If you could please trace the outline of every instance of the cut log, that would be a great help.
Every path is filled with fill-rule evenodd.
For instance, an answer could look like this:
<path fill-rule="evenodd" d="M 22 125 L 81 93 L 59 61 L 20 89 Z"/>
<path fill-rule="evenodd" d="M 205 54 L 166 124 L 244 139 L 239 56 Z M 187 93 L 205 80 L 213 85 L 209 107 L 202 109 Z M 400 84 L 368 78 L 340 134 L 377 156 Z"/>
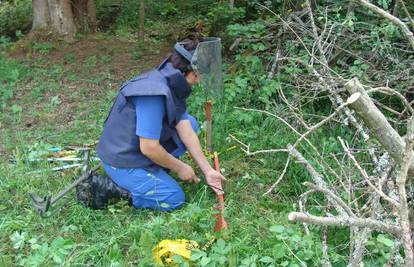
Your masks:
<path fill-rule="evenodd" d="M 355 101 L 349 105 L 363 121 L 366 126 L 371 132 L 373 136 L 377 139 L 384 148 L 392 157 L 396 162 L 401 163 L 404 155 L 405 143 L 403 139 L 393 127 L 392 127 L 383 114 L 375 105 L 357 78 L 354 78 L 345 84 L 345 87 L 350 94 L 361 93 L 360 97 Z M 414 166 L 414 164 L 411 164 L 411 170 Z"/>

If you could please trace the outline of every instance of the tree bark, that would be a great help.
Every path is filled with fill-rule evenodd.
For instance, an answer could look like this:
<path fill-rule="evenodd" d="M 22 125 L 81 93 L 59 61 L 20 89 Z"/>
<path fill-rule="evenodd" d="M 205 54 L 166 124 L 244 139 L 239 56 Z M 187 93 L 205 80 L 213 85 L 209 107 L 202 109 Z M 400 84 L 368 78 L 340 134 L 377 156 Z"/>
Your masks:
<path fill-rule="evenodd" d="M 57 35 L 62 36 L 69 41 L 73 40 L 74 35 L 76 31 L 76 27 L 74 22 L 71 4 L 70 0 L 48 0 L 49 5 L 49 9 L 51 20 L 52 29 Z"/>
<path fill-rule="evenodd" d="M 90 30 L 92 31 L 96 31 L 97 29 L 97 23 L 96 14 L 95 1 L 93 0 L 87 0 L 87 13 L 89 20 Z"/>
<path fill-rule="evenodd" d="M 50 26 L 51 21 L 50 16 L 48 5 L 48 1 L 46 0 L 32 0 L 33 16 L 32 31 L 34 31 L 46 29 Z"/>
<path fill-rule="evenodd" d="M 233 8 L 234 6 L 234 0 L 230 0 L 229 4 L 230 8 Z"/>
<path fill-rule="evenodd" d="M 355 78 L 344 84 L 347 90 L 351 95 L 358 92 L 362 94 L 357 101 L 349 105 L 365 123 L 375 137 L 396 162 L 401 163 L 403 155 L 404 155 L 405 143 L 399 134 L 394 130 L 380 110 L 375 105 L 370 98 L 359 81 Z M 414 167 L 413 163 L 410 168 Z"/>
<path fill-rule="evenodd" d="M 77 29 L 79 29 L 83 31 L 87 31 L 88 28 L 87 25 L 88 24 L 86 14 L 86 5 L 85 0 L 71 0 L 71 4 L 73 15 L 74 22 Z"/>
<path fill-rule="evenodd" d="M 139 30 L 138 35 L 139 41 L 144 42 L 144 28 L 145 10 L 145 0 L 140 0 L 139 15 Z"/>

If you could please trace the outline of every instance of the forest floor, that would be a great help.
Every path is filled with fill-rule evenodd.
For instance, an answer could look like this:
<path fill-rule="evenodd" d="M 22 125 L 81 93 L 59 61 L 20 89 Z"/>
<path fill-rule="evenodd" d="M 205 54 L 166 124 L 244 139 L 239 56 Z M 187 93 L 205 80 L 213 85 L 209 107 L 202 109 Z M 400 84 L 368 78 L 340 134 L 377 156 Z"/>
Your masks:
<path fill-rule="evenodd" d="M 165 46 L 156 43 L 145 46 L 101 34 L 81 38 L 72 45 L 46 42 L 17 44 L 7 51 L 9 56 L 19 62 L 19 70 L 23 75 L 4 112 L 0 114 L 0 226 L 1 237 L 0 252 L 0 266 L 33 265 L 49 266 L 53 265 L 76 266 L 152 266 L 151 248 L 163 239 L 191 239 L 202 244 L 210 240 L 215 221 L 212 217 L 212 207 L 217 202 L 213 192 L 203 184 L 193 185 L 183 185 L 188 203 L 180 210 L 170 213 L 136 210 L 123 202 L 112 205 L 107 210 L 95 211 L 78 204 L 74 193 L 69 194 L 43 218 L 32 209 L 29 194 L 34 191 L 40 194 L 55 193 L 77 177 L 80 171 L 73 169 L 56 172 L 50 170 L 54 165 L 45 162 L 29 163 L 27 159 L 52 147 L 83 146 L 93 146 L 99 138 L 103 122 L 120 85 L 125 81 L 143 71 L 157 66 L 169 51 L 170 43 Z M 226 242 L 217 242 L 208 253 L 209 262 L 221 266 L 279 266 L 298 266 L 297 256 L 304 261 L 323 256 L 315 247 L 315 236 L 305 237 L 300 226 L 290 225 L 287 221 L 287 213 L 296 207 L 288 189 L 282 192 L 261 196 L 276 179 L 283 166 L 278 160 L 272 168 L 266 167 L 273 162 L 264 163 L 264 159 L 249 158 L 237 148 L 231 149 L 235 144 L 228 141 L 228 134 L 241 130 L 240 121 L 226 121 L 234 112 L 232 108 L 215 105 L 218 115 L 214 118 L 214 145 L 221 153 L 221 168 L 228 180 L 226 187 L 226 218 L 229 224 Z M 205 98 L 199 90 L 190 99 L 190 112 L 200 120 L 203 129 L 203 107 Z"/>

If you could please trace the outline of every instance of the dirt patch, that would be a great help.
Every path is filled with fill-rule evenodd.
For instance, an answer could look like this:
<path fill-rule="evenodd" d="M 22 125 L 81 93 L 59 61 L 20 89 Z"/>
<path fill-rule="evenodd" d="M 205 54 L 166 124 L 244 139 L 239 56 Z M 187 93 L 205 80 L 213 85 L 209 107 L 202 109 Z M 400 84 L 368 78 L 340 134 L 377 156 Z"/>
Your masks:
<path fill-rule="evenodd" d="M 92 99 L 97 99 L 108 94 L 108 90 L 114 91 L 118 89 L 121 84 L 130 78 L 146 70 L 156 67 L 171 50 L 171 44 L 151 45 L 151 50 L 147 47 L 138 47 L 136 42 L 121 40 L 101 34 L 87 36 L 76 42 L 71 44 L 60 42 L 48 43 L 44 46 L 46 51 L 34 50 L 32 45 L 21 42 L 8 52 L 9 56 L 18 60 L 29 66 L 52 71 L 57 65 L 62 78 L 58 80 L 45 77 L 34 77 L 34 79 L 21 84 L 16 90 L 13 98 L 8 104 L 22 106 L 24 112 L 19 123 L 13 123 L 11 119 L 4 122 L 4 126 L 15 131 L 34 131 L 52 125 L 58 127 L 68 125 L 75 121 L 86 110 L 80 111 L 80 107 Z M 40 96 L 34 96 L 33 91 L 37 87 L 46 86 L 45 92 L 40 92 Z M 58 101 L 56 108 L 50 108 L 52 101 Z M 53 89 L 47 88 L 50 83 L 58 88 Z"/>

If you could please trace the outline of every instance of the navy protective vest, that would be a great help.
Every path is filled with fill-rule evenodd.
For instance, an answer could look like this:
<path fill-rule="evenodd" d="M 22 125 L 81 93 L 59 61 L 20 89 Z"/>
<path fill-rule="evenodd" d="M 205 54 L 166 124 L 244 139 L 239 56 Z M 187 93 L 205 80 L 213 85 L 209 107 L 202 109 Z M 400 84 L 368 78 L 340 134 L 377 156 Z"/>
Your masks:
<path fill-rule="evenodd" d="M 166 113 L 163 119 L 163 123 L 159 142 L 167 152 L 172 153 L 177 147 L 178 137 L 175 127 L 181 117 L 186 110 L 186 98 L 191 94 L 191 88 L 182 73 L 166 60 L 156 69 L 138 76 L 124 83 L 121 87 L 114 103 L 105 122 L 103 131 L 97 147 L 97 153 L 102 161 L 112 166 L 122 168 L 132 168 L 155 167 L 156 164 L 140 152 L 139 138 L 136 134 L 136 109 L 131 97 L 138 96 L 151 96 L 160 95 L 165 97 L 165 107 Z"/>

